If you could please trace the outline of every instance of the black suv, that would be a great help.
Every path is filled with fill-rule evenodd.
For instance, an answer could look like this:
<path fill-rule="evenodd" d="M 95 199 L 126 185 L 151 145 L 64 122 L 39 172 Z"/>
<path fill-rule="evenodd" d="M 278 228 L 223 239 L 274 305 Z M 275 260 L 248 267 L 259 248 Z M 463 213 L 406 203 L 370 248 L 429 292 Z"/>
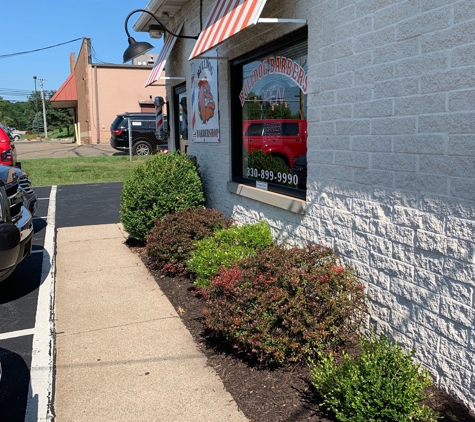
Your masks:
<path fill-rule="evenodd" d="M 168 126 L 166 116 L 164 116 L 164 134 L 159 141 L 156 136 L 156 119 L 154 113 L 124 113 L 117 116 L 111 125 L 111 134 L 110 145 L 115 149 L 121 151 L 129 151 L 129 143 L 128 122 L 130 121 L 132 132 L 132 153 L 135 155 L 150 155 L 167 148 Z"/>

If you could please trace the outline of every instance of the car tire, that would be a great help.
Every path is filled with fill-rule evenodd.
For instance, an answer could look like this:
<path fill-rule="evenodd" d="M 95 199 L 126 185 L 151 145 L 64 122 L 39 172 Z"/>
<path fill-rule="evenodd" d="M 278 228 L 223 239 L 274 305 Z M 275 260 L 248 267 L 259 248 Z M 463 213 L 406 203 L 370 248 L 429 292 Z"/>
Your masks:
<path fill-rule="evenodd" d="M 20 140 L 21 136 L 17 135 L 16 135 L 13 137 L 15 141 Z"/>
<path fill-rule="evenodd" d="M 133 149 L 132 150 L 134 155 L 143 156 L 151 155 L 153 153 L 153 149 L 151 144 L 147 141 L 143 140 L 139 140 L 133 145 Z"/>

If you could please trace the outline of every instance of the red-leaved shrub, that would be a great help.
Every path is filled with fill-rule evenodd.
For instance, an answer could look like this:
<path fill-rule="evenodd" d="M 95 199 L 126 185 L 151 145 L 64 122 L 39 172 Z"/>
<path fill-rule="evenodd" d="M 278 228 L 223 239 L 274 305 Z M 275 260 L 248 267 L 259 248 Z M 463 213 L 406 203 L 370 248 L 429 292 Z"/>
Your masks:
<path fill-rule="evenodd" d="M 186 262 L 189 258 L 190 253 L 194 248 L 194 242 L 210 236 L 217 230 L 228 228 L 232 225 L 232 220 L 224 217 L 220 211 L 213 209 L 199 207 L 182 211 L 175 213 L 166 215 L 162 221 L 156 220 L 152 229 L 146 240 L 146 250 L 148 257 L 148 264 L 151 269 L 159 270 L 162 273 L 169 276 L 186 276 L 189 274 L 186 268 Z"/>
<path fill-rule="evenodd" d="M 202 291 L 207 302 L 203 312 L 205 324 L 212 334 L 224 338 L 233 346 L 263 364 L 279 364 L 301 361 L 319 350 L 335 347 L 346 340 L 352 339 L 363 321 L 365 309 L 363 287 L 357 280 L 351 268 L 342 266 L 334 250 L 320 246 L 309 245 L 304 248 L 294 247 L 288 248 L 276 247 L 265 250 L 254 256 L 237 262 L 233 267 L 221 270 L 208 289 Z"/>

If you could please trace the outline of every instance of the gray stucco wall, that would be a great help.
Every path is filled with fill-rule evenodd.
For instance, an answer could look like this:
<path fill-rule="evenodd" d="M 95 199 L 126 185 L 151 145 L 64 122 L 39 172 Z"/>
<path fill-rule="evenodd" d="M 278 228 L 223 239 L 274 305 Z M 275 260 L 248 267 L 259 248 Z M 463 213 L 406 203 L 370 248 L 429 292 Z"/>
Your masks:
<path fill-rule="evenodd" d="M 309 175 L 305 216 L 228 192 L 226 183 L 231 179 L 230 158 L 229 70 L 227 61 L 219 61 L 219 105 L 221 140 L 219 144 L 190 144 L 189 153 L 197 157 L 205 183 L 208 205 L 231 215 L 241 224 L 265 219 L 272 225 L 276 240 L 289 243 L 321 242 L 335 248 L 366 282 L 371 326 L 388 334 L 407 348 L 416 347 L 418 358 L 433 376 L 435 383 L 466 404 L 475 409 L 475 47 L 475 10 L 472 0 L 359 0 L 300 0 L 268 0 L 262 17 L 307 18 L 309 35 L 308 144 Z M 296 24 L 259 24 L 230 39 L 219 48 L 219 55 L 232 59 L 298 28 Z M 194 42 L 178 40 L 167 69 L 167 75 L 189 77 L 188 58 Z M 185 33 L 192 34 L 199 31 L 199 1 L 188 2 L 177 19 L 185 19 Z M 204 17 L 214 2 L 205 1 Z"/>

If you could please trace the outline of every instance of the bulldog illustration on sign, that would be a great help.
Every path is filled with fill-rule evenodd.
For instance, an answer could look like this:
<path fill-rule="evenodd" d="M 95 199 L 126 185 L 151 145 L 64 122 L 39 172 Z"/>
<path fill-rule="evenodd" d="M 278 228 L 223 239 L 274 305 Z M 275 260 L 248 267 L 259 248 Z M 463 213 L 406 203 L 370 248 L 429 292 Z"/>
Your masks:
<path fill-rule="evenodd" d="M 213 117 L 215 112 L 215 105 L 212 92 L 211 91 L 211 87 L 206 77 L 198 82 L 199 91 L 198 98 L 198 107 L 199 115 L 201 119 L 202 123 L 205 123 Z"/>

